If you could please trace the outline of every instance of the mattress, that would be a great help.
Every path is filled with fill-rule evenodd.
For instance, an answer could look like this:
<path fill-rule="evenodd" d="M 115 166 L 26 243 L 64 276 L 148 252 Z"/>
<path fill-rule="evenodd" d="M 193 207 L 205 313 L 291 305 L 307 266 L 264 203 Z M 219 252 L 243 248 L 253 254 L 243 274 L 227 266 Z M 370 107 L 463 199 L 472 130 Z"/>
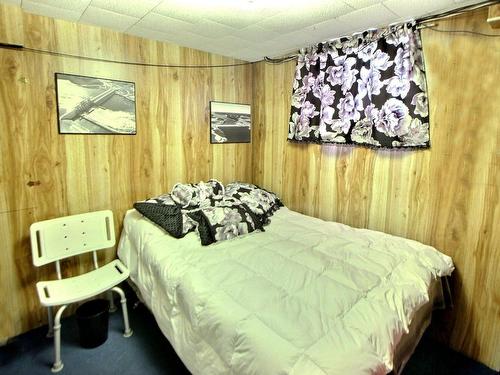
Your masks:
<path fill-rule="evenodd" d="M 203 247 L 194 232 L 180 240 L 172 238 L 133 209 L 127 212 L 117 254 L 129 268 L 131 280 L 137 287 L 145 303 L 153 313 L 160 327 L 186 366 L 194 375 L 227 374 L 241 375 L 304 374 L 312 375 L 337 374 L 383 374 L 400 371 L 402 361 L 407 360 L 408 349 L 398 352 L 398 344 L 408 341 L 413 321 L 420 321 L 411 337 L 419 336 L 428 322 L 429 313 L 421 313 L 432 305 L 430 290 L 439 277 L 450 275 L 453 270 L 452 260 L 432 247 L 410 240 L 374 231 L 360 229 L 309 217 L 282 207 L 273 217 L 265 232 L 255 233 Z M 413 343 L 404 345 L 413 348 Z"/>

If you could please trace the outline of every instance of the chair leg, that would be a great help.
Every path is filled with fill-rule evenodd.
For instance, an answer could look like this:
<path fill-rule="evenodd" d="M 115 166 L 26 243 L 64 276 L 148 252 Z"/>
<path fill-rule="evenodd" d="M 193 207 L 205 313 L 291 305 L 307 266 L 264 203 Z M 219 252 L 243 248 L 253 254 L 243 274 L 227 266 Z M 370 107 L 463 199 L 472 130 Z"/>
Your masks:
<path fill-rule="evenodd" d="M 52 338 L 54 334 L 54 330 L 53 328 L 54 324 L 53 315 L 53 310 L 52 306 L 48 306 L 47 308 L 48 320 L 48 331 L 46 337 L 48 338 Z"/>
<path fill-rule="evenodd" d="M 122 289 L 118 287 L 114 287 L 111 289 L 120 295 L 120 300 L 122 307 L 123 318 L 124 324 L 124 332 L 123 336 L 126 337 L 130 337 L 133 333 L 133 332 L 130 327 L 127 308 L 125 295 Z"/>
<path fill-rule="evenodd" d="M 108 291 L 107 293 L 108 295 L 108 299 L 110 303 L 110 305 L 109 312 L 112 313 L 116 311 L 117 309 L 116 305 L 115 305 L 112 291 Z"/>
<path fill-rule="evenodd" d="M 61 371 L 64 365 L 62 364 L 60 352 L 61 350 L 61 341 L 60 337 L 61 331 L 61 325 L 60 321 L 62 316 L 62 314 L 68 305 L 62 305 L 58 310 L 55 316 L 53 330 L 54 328 L 54 363 L 51 369 L 52 372 L 55 373 Z"/>

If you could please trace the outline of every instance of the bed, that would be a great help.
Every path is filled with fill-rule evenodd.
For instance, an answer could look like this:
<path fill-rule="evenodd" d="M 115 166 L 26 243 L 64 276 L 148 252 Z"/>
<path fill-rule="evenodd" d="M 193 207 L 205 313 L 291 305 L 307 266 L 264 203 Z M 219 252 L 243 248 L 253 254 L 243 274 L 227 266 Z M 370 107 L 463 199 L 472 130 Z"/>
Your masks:
<path fill-rule="evenodd" d="M 182 239 L 174 239 L 134 209 L 127 212 L 117 254 L 130 269 L 130 278 L 140 297 L 154 315 L 160 328 L 190 372 L 195 375 L 249 374 L 262 375 L 283 374 L 300 375 L 400 373 L 430 321 L 432 309 L 442 298 L 440 278 L 451 274 L 453 267 L 451 258 L 422 243 L 378 232 L 355 228 L 306 216 L 283 207 L 275 213 L 265 231 L 202 247 L 196 233 L 190 233 Z"/>

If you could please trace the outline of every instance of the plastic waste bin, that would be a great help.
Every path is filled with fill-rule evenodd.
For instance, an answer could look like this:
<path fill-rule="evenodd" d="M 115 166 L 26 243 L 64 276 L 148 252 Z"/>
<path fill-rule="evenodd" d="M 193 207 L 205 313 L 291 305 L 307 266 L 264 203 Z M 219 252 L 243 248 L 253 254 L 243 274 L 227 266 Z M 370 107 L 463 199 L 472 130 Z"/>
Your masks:
<path fill-rule="evenodd" d="M 95 299 L 86 302 L 78 307 L 76 311 L 76 317 L 79 331 L 80 343 L 83 348 L 94 348 L 102 344 L 107 340 L 108 334 L 109 308 L 109 301 L 105 299 Z"/>

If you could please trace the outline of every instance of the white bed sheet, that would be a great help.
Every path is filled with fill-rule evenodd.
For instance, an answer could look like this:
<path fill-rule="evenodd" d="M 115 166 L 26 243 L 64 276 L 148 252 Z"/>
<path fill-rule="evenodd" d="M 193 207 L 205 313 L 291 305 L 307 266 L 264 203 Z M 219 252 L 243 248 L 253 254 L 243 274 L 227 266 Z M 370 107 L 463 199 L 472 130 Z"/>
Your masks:
<path fill-rule="evenodd" d="M 189 370 L 195 375 L 227 374 L 242 375 L 292 374 L 297 375 L 352 374 L 386 374 L 393 369 L 394 351 L 418 310 L 429 301 L 429 287 L 437 277 L 450 275 L 453 270 L 452 259 L 431 247 L 417 242 L 374 231 L 359 229 L 310 217 L 282 208 L 273 217 L 265 232 L 252 234 L 203 248 L 194 232 L 180 240 L 174 239 L 133 209 L 127 212 L 118 250 L 119 257 L 129 267 L 131 280 L 136 284 L 144 301 L 153 313 L 161 329 Z"/>

